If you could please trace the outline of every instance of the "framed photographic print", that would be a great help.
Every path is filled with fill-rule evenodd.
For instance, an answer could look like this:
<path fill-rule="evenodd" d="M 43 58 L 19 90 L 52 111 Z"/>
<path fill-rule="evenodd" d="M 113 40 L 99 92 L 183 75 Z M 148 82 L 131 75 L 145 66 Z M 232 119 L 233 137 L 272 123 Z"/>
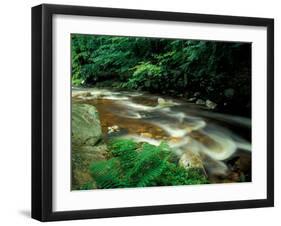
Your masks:
<path fill-rule="evenodd" d="M 245 208 L 269 207 L 274 205 L 274 160 L 273 108 L 274 40 L 274 19 L 152 11 L 43 4 L 32 8 L 32 217 L 41 221 L 47 221 L 142 215 Z"/>

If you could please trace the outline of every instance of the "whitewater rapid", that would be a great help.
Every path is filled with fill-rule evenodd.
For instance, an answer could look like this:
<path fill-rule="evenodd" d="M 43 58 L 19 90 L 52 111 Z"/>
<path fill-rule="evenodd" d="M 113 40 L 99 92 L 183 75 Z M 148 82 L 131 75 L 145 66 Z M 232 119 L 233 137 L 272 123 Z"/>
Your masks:
<path fill-rule="evenodd" d="M 222 114 L 209 111 L 200 108 L 194 104 L 181 100 L 138 92 L 112 91 L 105 89 L 73 89 L 72 97 L 82 101 L 103 100 L 111 101 L 112 105 L 107 110 L 115 117 L 126 122 L 126 120 L 137 120 L 141 126 L 142 122 L 150 125 L 162 131 L 166 134 L 164 140 L 163 136 L 154 136 L 154 134 L 135 131 L 126 132 L 126 127 L 126 124 L 120 128 L 121 133 L 112 134 L 116 137 L 128 138 L 140 142 L 146 142 L 155 145 L 160 145 L 163 140 L 170 146 L 172 151 L 180 157 L 185 155 L 185 159 L 189 160 L 190 156 L 200 156 L 203 162 L 202 164 L 209 172 L 223 174 L 227 173 L 228 167 L 225 162 L 239 150 L 251 153 L 251 142 L 234 130 L 229 125 L 244 131 L 249 131 L 251 126 L 251 120 L 246 118 Z M 137 101 L 140 97 L 146 101 Z M 128 122 L 127 127 L 131 127 Z"/>

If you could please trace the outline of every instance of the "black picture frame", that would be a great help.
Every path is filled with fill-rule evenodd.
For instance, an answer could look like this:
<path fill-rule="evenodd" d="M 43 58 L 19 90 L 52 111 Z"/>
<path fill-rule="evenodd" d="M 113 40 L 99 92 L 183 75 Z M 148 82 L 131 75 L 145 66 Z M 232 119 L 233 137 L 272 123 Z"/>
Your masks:
<path fill-rule="evenodd" d="M 266 207 L 274 206 L 274 19 L 230 16 L 209 15 L 182 13 L 109 8 L 57 5 L 43 4 L 32 8 L 32 218 L 42 221 L 48 221 L 113 217 L 172 213 L 202 211 Z M 52 114 L 53 107 L 52 80 L 52 19 L 55 14 L 105 17 L 118 18 L 139 19 L 204 23 L 235 25 L 242 25 L 263 27 L 267 27 L 267 151 L 267 198 L 254 200 L 217 202 L 186 204 L 176 204 L 153 206 L 84 210 L 79 210 L 56 212 L 52 210 Z"/>

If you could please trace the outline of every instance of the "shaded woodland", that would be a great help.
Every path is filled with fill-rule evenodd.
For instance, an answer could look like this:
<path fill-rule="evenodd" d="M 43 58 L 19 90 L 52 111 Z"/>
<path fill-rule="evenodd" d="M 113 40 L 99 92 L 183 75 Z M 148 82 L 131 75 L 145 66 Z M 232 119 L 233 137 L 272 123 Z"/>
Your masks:
<path fill-rule="evenodd" d="M 236 115 L 240 115 L 250 117 L 251 113 L 251 44 L 247 43 L 183 40 L 156 38 L 128 37 L 101 36 L 72 34 L 71 38 L 72 40 L 72 84 L 76 86 L 90 86 L 114 88 L 126 90 L 139 90 L 182 97 L 192 100 L 193 97 L 199 97 L 204 100 L 210 100 L 216 103 L 218 111 Z"/>

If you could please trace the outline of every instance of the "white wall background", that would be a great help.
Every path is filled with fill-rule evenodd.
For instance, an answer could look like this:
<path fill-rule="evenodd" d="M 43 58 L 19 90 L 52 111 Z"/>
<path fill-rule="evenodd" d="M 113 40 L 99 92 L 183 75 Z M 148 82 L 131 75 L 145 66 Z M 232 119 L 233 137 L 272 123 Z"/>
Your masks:
<path fill-rule="evenodd" d="M 30 218 L 30 188 L 31 180 L 30 176 L 31 160 L 31 115 L 31 89 L 31 50 L 31 7 L 44 2 L 32 0 L 22 1 L 18 0 L 1 1 L 0 52 L 0 117 L 0 192 L 0 225 L 38 225 L 38 222 Z M 278 103 L 281 96 L 281 88 L 277 86 L 281 83 L 281 78 L 277 75 L 281 74 L 281 67 L 278 63 L 281 58 L 281 18 L 279 0 L 247 0 L 214 0 L 210 1 L 206 0 L 174 0 L 170 1 L 156 0 L 77 0 L 47 0 L 43 3 L 66 4 L 141 9 L 154 10 L 231 15 L 275 18 L 275 116 L 275 151 L 275 171 L 276 191 L 275 208 L 266 208 L 242 210 L 191 213 L 118 218 L 61 222 L 51 223 L 57 225 L 131 225 L 173 225 L 177 224 L 184 225 L 236 225 L 263 225 L 270 224 L 275 225 L 280 219 L 279 214 L 281 210 L 281 181 L 280 176 L 281 168 L 278 160 L 281 156 L 279 150 L 281 146 L 281 107 Z"/>

